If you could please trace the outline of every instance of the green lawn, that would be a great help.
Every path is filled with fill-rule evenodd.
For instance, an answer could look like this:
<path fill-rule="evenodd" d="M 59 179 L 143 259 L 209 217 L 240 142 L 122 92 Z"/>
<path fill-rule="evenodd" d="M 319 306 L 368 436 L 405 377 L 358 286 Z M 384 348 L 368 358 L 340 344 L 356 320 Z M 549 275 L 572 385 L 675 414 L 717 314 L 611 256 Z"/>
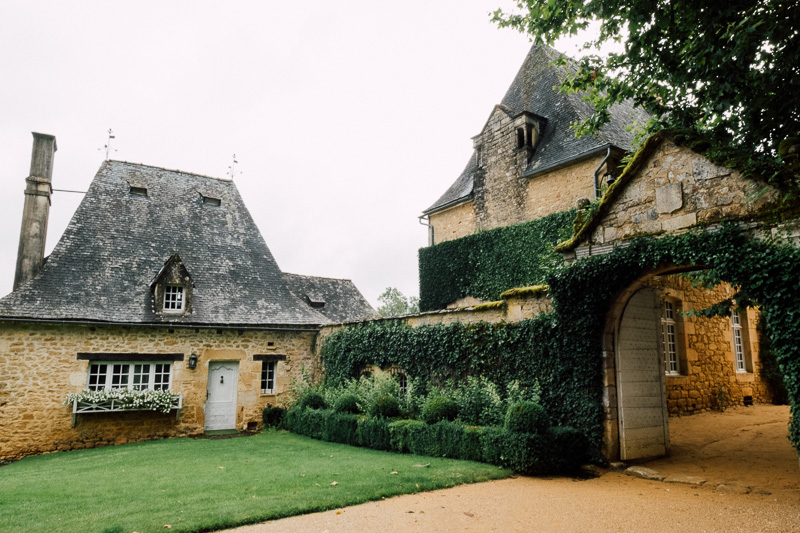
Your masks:
<path fill-rule="evenodd" d="M 175 439 L 30 457 L 0 468 L 0 532 L 162 532 L 171 524 L 170 531 L 207 531 L 344 506 L 396 495 L 506 477 L 511 472 L 491 465 L 464 461 L 396 454 L 318 441 L 285 432 L 268 431 L 254 436 L 221 440 Z M 412 465 L 429 463 L 430 467 L 420 468 Z"/>

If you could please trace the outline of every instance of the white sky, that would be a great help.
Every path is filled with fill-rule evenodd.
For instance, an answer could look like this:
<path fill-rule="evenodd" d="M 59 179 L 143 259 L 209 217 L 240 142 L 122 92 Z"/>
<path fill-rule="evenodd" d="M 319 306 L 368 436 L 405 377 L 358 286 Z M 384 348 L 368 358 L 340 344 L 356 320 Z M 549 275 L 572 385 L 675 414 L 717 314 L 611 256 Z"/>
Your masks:
<path fill-rule="evenodd" d="M 82 2 L 4 0 L 0 5 L 0 232 L 0 295 L 11 291 L 33 131 L 56 135 L 58 147 L 54 165 L 53 188 L 85 191 L 102 161 L 108 128 L 116 134 L 111 158 L 224 178 L 235 152 L 242 172 L 234 181 L 283 272 L 352 279 L 372 305 L 387 286 L 397 287 L 406 295 L 418 295 L 417 250 L 427 243 L 426 229 L 416 218 L 443 193 L 462 171 L 472 151 L 471 142 L 513 79 L 530 46 L 526 37 L 490 24 L 488 12 L 512 4 L 507 0 L 455 0 L 254 2 Z M 56 192 L 53 198 L 46 254 L 56 245 L 83 195 Z"/>

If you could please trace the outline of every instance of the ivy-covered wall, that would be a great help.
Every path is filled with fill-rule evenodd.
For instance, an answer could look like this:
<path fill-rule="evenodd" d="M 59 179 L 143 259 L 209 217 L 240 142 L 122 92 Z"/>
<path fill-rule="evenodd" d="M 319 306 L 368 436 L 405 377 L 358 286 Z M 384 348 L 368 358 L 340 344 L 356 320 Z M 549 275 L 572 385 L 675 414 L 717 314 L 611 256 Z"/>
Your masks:
<path fill-rule="evenodd" d="M 736 303 L 759 305 L 766 324 L 765 329 L 783 377 L 791 404 L 790 439 L 796 447 L 800 446 L 800 343 L 797 338 L 800 327 L 800 289 L 796 278 L 800 268 L 800 250 L 790 246 L 778 246 L 746 237 L 735 224 L 727 224 L 717 233 L 695 232 L 658 238 L 639 238 L 607 255 L 581 259 L 569 265 L 551 270 L 546 277 L 554 303 L 554 312 L 514 324 L 441 325 L 412 328 L 399 321 L 375 321 L 352 326 L 331 335 L 320 350 L 327 380 L 334 383 L 356 375 L 362 366 L 369 363 L 384 366 L 394 363 L 403 366 L 412 377 L 461 376 L 465 374 L 481 374 L 501 384 L 513 378 L 530 385 L 537 378 L 542 387 L 542 401 L 554 423 L 572 425 L 584 432 L 599 453 L 602 443 L 603 429 L 602 336 L 606 315 L 614 298 L 649 270 L 668 265 L 704 266 L 710 269 L 708 277 L 727 282 L 738 289 Z M 721 302 L 717 309 L 728 309 L 731 302 Z"/>
<path fill-rule="evenodd" d="M 445 308 L 449 304 L 467 295 L 482 299 L 497 300 L 502 292 L 512 288 L 543 283 L 554 244 L 571 237 L 576 211 L 570 210 L 557 213 L 532 221 L 482 232 L 421 249 L 419 253 L 420 309 L 425 311 Z"/>

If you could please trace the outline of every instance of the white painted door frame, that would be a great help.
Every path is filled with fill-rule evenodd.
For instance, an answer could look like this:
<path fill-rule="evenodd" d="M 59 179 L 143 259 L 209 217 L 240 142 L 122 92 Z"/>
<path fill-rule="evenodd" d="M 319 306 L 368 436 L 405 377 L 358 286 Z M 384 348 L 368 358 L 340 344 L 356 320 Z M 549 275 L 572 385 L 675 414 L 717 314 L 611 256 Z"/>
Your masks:
<path fill-rule="evenodd" d="M 205 407 L 205 430 L 223 430 L 236 428 L 237 394 L 239 361 L 210 361 L 209 365 L 207 389 L 207 399 Z"/>

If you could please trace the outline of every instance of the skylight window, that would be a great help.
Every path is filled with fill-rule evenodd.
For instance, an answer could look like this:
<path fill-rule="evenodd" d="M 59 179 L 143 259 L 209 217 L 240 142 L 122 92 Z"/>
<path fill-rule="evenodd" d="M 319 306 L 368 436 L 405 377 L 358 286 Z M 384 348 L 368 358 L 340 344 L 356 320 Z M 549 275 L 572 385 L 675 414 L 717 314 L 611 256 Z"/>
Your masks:
<path fill-rule="evenodd" d="M 207 196 L 203 195 L 202 197 L 203 203 L 204 204 L 218 207 L 221 206 L 221 199 Z"/>
<path fill-rule="evenodd" d="M 131 195 L 143 196 L 146 197 L 148 196 L 148 192 L 147 188 L 144 187 L 134 186 L 131 185 L 129 191 Z"/>

